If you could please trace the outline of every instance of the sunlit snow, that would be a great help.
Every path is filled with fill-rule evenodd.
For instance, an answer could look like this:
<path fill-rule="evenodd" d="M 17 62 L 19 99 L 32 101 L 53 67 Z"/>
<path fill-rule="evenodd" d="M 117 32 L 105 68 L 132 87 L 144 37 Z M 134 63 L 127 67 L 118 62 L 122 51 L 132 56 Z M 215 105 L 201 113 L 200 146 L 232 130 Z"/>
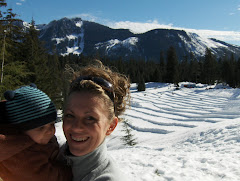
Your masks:
<path fill-rule="evenodd" d="M 65 37 L 69 40 L 74 40 L 78 38 L 78 36 L 74 35 L 68 35 Z"/>
<path fill-rule="evenodd" d="M 137 37 L 132 37 L 128 38 L 122 41 L 117 39 L 113 39 L 106 42 L 101 42 L 96 44 L 95 47 L 97 49 L 101 48 L 102 46 L 105 47 L 106 45 L 106 52 L 109 52 L 111 49 L 116 48 L 118 47 L 116 46 L 122 46 L 129 49 L 131 51 L 133 51 L 134 48 L 132 47 L 136 47 L 138 41 L 139 41 Z"/>
<path fill-rule="evenodd" d="M 190 41 L 185 39 L 185 37 L 179 34 L 178 36 L 179 36 L 184 43 L 186 47 L 189 52 L 194 52 L 196 55 L 201 56 L 205 54 L 206 48 L 210 48 L 214 53 L 215 51 L 211 48 L 216 48 L 223 47 L 227 48 L 227 46 L 220 43 L 214 41 L 210 39 L 205 37 L 201 37 L 195 33 L 186 32 L 188 35 L 190 39 Z"/>
<path fill-rule="evenodd" d="M 179 27 L 175 26 L 172 24 L 161 24 L 156 20 L 152 20 L 154 21 L 144 22 L 146 23 L 138 22 L 125 21 L 115 22 L 108 22 L 107 25 L 108 26 L 115 29 L 128 29 L 132 32 L 137 34 L 140 33 L 144 33 L 151 30 L 156 29 L 170 29 L 183 30 L 187 32 L 195 33 L 201 36 L 201 37 L 210 38 L 214 38 L 223 41 L 239 45 L 240 37 L 240 32 L 234 31 L 222 31 L 198 29 L 194 29 Z"/>
<path fill-rule="evenodd" d="M 67 38 L 68 42 L 73 41 L 74 41 L 74 42 L 73 46 L 68 45 L 66 48 L 66 53 L 63 53 L 60 55 L 65 56 L 71 54 L 80 55 L 82 52 L 84 48 L 84 30 L 82 30 L 82 33 L 75 35 L 77 34 L 66 35 L 66 37 L 62 38 L 54 38 L 51 40 L 55 40 L 59 45 L 62 41 L 63 43 Z"/>
<path fill-rule="evenodd" d="M 52 38 L 52 41 L 56 40 L 54 41 L 58 42 L 56 43 L 59 44 L 64 41 L 65 41 L 65 38 Z"/>
<path fill-rule="evenodd" d="M 78 21 L 80 22 L 76 22 L 76 26 L 80 28 L 82 27 L 83 23 L 82 21 Z"/>
<path fill-rule="evenodd" d="M 107 138 L 109 155 L 113 157 L 124 172 L 129 175 L 133 181 L 229 181 L 240 181 L 240 171 L 239 167 L 240 163 L 240 89 L 234 89 L 220 85 L 214 86 L 209 86 L 201 84 L 191 84 L 191 88 L 187 88 L 188 83 L 180 83 L 180 90 L 176 90 L 172 84 L 156 83 L 146 83 L 146 91 L 142 92 L 136 92 L 136 84 L 132 84 L 131 91 L 132 100 L 131 105 L 131 109 L 127 110 L 124 118 L 128 120 L 133 136 L 138 144 L 132 147 L 124 145 L 124 142 L 120 139 L 126 134 L 123 130 L 123 123 L 119 123 L 115 131 Z M 65 138 L 63 134 L 60 122 L 56 124 L 57 128 L 56 134 L 60 144 L 65 143 Z"/>

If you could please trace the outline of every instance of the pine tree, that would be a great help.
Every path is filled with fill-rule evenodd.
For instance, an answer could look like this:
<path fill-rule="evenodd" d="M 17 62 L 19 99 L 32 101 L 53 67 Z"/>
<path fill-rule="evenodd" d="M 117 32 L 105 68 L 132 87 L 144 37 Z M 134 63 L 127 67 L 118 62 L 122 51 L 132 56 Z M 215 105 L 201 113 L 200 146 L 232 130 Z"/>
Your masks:
<path fill-rule="evenodd" d="M 222 81 L 227 83 L 228 84 L 230 85 L 228 86 L 234 87 L 235 85 L 234 67 L 235 63 L 234 58 L 232 57 L 229 59 L 226 55 L 223 60 L 221 68 L 222 76 Z"/>
<path fill-rule="evenodd" d="M 236 79 L 237 81 L 236 76 L 236 61 L 233 53 L 232 53 L 229 61 L 231 66 L 232 71 L 231 74 L 231 80 L 229 80 L 229 85 L 235 88 L 237 86 Z"/>
<path fill-rule="evenodd" d="M 40 82 L 42 76 L 45 76 L 44 71 L 46 74 L 47 68 L 47 64 L 46 66 L 47 60 L 47 56 L 44 48 L 42 43 L 39 39 L 38 37 L 39 35 L 38 31 L 35 28 L 35 23 L 33 19 L 30 26 L 26 31 L 26 35 L 25 33 L 22 49 L 22 55 L 23 59 L 27 62 L 27 67 L 28 69 L 31 73 L 31 75 L 27 81 L 27 83 L 32 82 L 36 83 L 36 84 Z M 38 69 L 42 68 L 41 69 L 41 70 Z M 43 72 L 41 71 L 42 69 L 43 71 Z M 42 85 L 37 85 L 40 86 Z"/>
<path fill-rule="evenodd" d="M 127 69 L 128 69 L 127 73 L 130 77 L 132 82 L 138 82 L 138 78 L 137 75 L 138 77 L 137 72 L 137 65 L 135 64 L 137 64 L 135 60 L 131 59 L 127 62 Z"/>
<path fill-rule="evenodd" d="M 204 77 L 205 83 L 209 84 L 213 84 L 214 83 L 216 79 L 216 75 L 217 65 L 216 59 L 213 55 L 210 49 L 208 48 L 207 48 L 205 53 L 204 64 L 203 63 L 204 69 L 203 75 Z"/>
<path fill-rule="evenodd" d="M 236 85 L 239 89 L 240 85 L 240 59 L 239 57 L 236 63 L 236 73 L 235 77 L 236 81 Z"/>
<path fill-rule="evenodd" d="M 137 85 L 137 90 L 140 91 L 145 91 L 146 87 L 145 86 L 145 81 L 142 74 L 137 77 L 139 77 Z"/>
<path fill-rule="evenodd" d="M 188 57 L 186 56 L 184 56 L 184 58 L 180 63 L 179 68 L 180 80 L 183 81 L 189 81 L 189 66 Z"/>
<path fill-rule="evenodd" d="M 166 80 L 169 84 L 170 83 L 178 84 L 179 80 L 178 65 L 178 60 L 175 48 L 172 46 L 168 49 L 167 53 L 167 57 L 166 74 Z"/>
<path fill-rule="evenodd" d="M 159 66 L 161 74 L 161 78 L 162 80 L 160 81 L 165 82 L 166 72 L 166 65 L 164 56 L 164 52 L 162 50 L 160 54 Z"/>
<path fill-rule="evenodd" d="M 26 31 L 25 37 L 24 39 L 22 49 L 22 55 L 23 59 L 27 62 L 27 67 L 30 72 L 31 72 L 30 76 L 26 80 L 26 84 L 32 82 L 33 82 L 52 99 L 56 106 L 58 107 L 62 104 L 61 101 L 62 100 L 61 96 L 62 92 L 61 85 L 62 80 L 61 82 L 60 66 L 58 57 L 54 51 L 53 55 L 48 55 L 47 51 L 44 46 L 43 42 L 39 40 L 39 33 L 36 29 L 34 20 L 33 19 L 30 26 Z"/>
<path fill-rule="evenodd" d="M 50 56 L 49 54 L 47 63 L 48 71 L 46 77 L 47 78 L 46 81 L 45 86 L 46 84 L 46 91 L 55 104 L 57 108 L 61 108 L 63 103 L 62 104 L 63 99 L 62 95 L 63 89 L 62 91 L 63 81 L 63 77 L 62 75 L 58 57 L 56 53 L 53 54 L 55 55 Z"/>
<path fill-rule="evenodd" d="M 14 89 L 19 86 L 23 84 L 24 80 L 29 74 L 29 73 L 26 68 L 26 62 L 22 61 L 19 57 L 21 49 L 21 44 L 23 36 L 23 30 L 20 25 L 22 21 L 22 20 L 16 18 L 16 14 L 12 12 L 12 9 L 7 9 L 6 12 L 1 11 L 0 14 L 0 35 L 1 35 L 0 39 L 1 43 L 0 46 L 1 54 L 0 52 L 1 70 L 0 95 L 0 98 L 4 91 Z M 4 0 L 0 0 L 0 8 L 4 7 L 8 6 L 7 5 Z"/>
<path fill-rule="evenodd" d="M 155 72 L 154 70 L 153 75 L 150 81 L 153 82 L 151 81 L 156 82 L 162 82 L 162 75 L 160 71 L 159 67 L 155 67 Z"/>
<path fill-rule="evenodd" d="M 125 132 L 125 134 L 121 139 L 124 143 L 126 145 L 133 146 L 137 144 L 136 138 L 133 137 L 135 136 L 131 133 L 132 131 L 132 130 L 129 126 L 129 122 L 128 120 L 124 120 L 123 123 L 123 128 L 125 128 L 121 131 Z"/>
<path fill-rule="evenodd" d="M 200 70 L 199 63 L 195 57 L 194 57 L 193 53 L 190 53 L 190 58 L 189 69 L 189 73 L 188 71 L 189 75 L 189 81 L 193 82 L 198 83 L 199 79 L 198 81 L 200 74 Z"/>

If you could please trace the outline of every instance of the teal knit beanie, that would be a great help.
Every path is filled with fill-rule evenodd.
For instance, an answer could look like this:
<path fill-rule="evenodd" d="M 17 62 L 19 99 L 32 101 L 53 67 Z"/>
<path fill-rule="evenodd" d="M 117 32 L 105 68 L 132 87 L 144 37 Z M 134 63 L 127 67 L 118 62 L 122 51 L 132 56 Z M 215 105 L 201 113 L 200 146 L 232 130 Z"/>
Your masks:
<path fill-rule="evenodd" d="M 40 127 L 51 122 L 54 122 L 57 118 L 57 114 L 56 109 L 53 103 L 49 97 L 45 93 L 38 89 L 34 83 L 29 86 L 24 86 L 17 89 L 13 91 L 7 91 L 3 94 L 6 99 L 5 105 L 6 115 L 6 120 L 0 120 L 0 133 L 10 134 L 17 131 L 24 131 Z"/>

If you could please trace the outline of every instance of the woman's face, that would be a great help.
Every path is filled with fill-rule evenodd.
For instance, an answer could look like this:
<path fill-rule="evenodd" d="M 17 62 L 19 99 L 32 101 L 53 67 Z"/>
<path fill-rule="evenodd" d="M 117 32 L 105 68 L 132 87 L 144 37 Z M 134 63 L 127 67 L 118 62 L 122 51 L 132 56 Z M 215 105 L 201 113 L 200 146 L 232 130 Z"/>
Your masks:
<path fill-rule="evenodd" d="M 94 150 L 102 143 L 106 136 L 106 135 L 110 135 L 115 128 L 117 124 L 118 120 L 115 116 L 111 123 L 108 119 L 109 114 L 105 105 L 104 101 L 97 96 L 90 93 L 84 92 L 73 92 L 69 97 L 67 104 L 64 111 L 63 122 L 63 130 L 69 146 L 70 151 L 73 155 L 78 156 L 86 155 Z"/>

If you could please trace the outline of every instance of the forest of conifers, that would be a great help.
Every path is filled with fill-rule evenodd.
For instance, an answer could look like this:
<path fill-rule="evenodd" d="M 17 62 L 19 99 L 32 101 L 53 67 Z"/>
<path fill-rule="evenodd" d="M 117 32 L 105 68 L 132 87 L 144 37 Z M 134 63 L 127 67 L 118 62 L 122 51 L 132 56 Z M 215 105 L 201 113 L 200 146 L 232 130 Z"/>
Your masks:
<path fill-rule="evenodd" d="M 200 83 L 213 84 L 217 82 L 221 82 L 227 84 L 232 87 L 240 87 L 240 59 L 236 59 L 233 54 L 218 58 L 212 53 L 210 49 L 206 49 L 205 55 L 201 58 L 197 58 L 192 54 L 179 60 L 173 46 L 169 47 L 167 52 L 162 52 L 159 49 L 160 58 L 158 62 L 154 61 L 135 60 L 133 59 L 126 61 L 123 57 L 116 60 L 112 60 L 107 57 L 99 57 L 96 55 L 88 56 L 78 55 L 59 56 L 55 50 L 53 54 L 49 54 L 45 48 L 44 43 L 40 41 L 38 32 L 34 27 L 35 24 L 33 19 L 29 28 L 21 26 L 22 21 L 12 10 L 7 8 L 7 4 L 5 0 L 0 0 L 0 57 L 1 67 L 0 74 L 1 78 L 0 85 L 0 100 L 4 100 L 3 93 L 7 90 L 12 90 L 24 85 L 35 83 L 38 87 L 49 95 L 53 100 L 58 108 L 61 108 L 64 99 L 67 91 L 67 87 L 68 83 L 71 78 L 71 72 L 76 71 L 81 66 L 85 66 L 94 59 L 98 59 L 102 61 L 104 65 L 107 65 L 120 72 L 130 77 L 131 81 L 142 85 L 146 82 L 164 82 L 178 84 L 178 82 L 186 81 Z M 143 88 L 138 90 L 144 90 L 144 85 Z"/>

